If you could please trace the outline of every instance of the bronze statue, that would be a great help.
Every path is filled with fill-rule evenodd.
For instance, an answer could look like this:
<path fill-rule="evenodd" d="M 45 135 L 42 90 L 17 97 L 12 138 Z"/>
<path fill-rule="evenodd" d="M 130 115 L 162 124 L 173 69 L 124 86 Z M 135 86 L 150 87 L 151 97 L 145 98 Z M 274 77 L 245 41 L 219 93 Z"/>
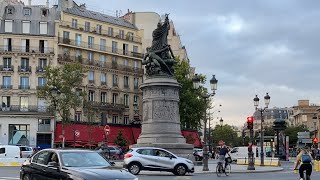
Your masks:
<path fill-rule="evenodd" d="M 171 48 L 168 44 L 167 38 L 169 29 L 170 29 L 170 25 L 168 15 L 170 14 L 166 14 L 164 23 L 162 24 L 159 22 L 156 29 L 153 31 L 153 35 L 152 46 L 147 48 L 147 53 L 146 53 L 143 61 L 142 62 L 143 66 L 144 64 L 146 69 L 146 73 L 148 76 L 157 75 L 166 75 L 173 76 L 174 71 L 173 70 L 173 66 L 175 61 L 174 58 Z"/>

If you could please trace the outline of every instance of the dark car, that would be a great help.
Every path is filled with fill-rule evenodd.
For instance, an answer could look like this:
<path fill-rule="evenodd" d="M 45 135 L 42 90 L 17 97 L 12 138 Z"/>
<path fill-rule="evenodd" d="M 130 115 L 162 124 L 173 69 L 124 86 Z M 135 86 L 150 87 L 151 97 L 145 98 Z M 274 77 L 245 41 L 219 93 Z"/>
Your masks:
<path fill-rule="evenodd" d="M 47 149 L 40 151 L 33 156 L 22 165 L 20 172 L 20 179 L 23 180 L 137 180 L 137 178 L 126 170 L 124 169 L 117 169 L 112 166 L 109 162 L 96 152 L 87 150 L 82 150 L 50 149 Z"/>

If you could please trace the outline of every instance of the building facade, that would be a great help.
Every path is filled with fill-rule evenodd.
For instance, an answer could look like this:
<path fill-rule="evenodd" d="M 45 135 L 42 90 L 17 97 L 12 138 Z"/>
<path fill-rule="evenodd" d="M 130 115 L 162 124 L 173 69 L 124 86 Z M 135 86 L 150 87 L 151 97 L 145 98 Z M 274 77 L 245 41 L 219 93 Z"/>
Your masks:
<path fill-rule="evenodd" d="M 58 6 L 61 10 L 61 19 L 58 30 L 58 65 L 63 65 L 67 63 L 79 62 L 88 70 L 87 77 L 83 81 L 83 87 L 81 90 L 86 92 L 87 96 L 86 100 L 98 110 L 100 114 L 98 118 L 90 119 L 92 117 L 86 117 L 82 109 L 74 112 L 75 121 L 87 121 L 92 120 L 103 125 L 108 123 L 117 124 L 129 124 L 135 120 L 140 120 L 142 112 L 141 103 L 142 97 L 142 93 L 139 89 L 139 84 L 142 82 L 144 73 L 141 62 L 143 58 L 141 33 L 136 26 L 123 19 L 107 15 L 92 11 L 86 9 L 85 5 L 78 5 L 74 3 L 69 3 L 69 1 L 60 1 Z"/>
<path fill-rule="evenodd" d="M 1 86 L 0 91 L 1 100 L 0 117 L 0 143 L 5 144 L 16 144 L 46 147 L 51 147 L 53 143 L 54 122 L 52 117 L 46 110 L 46 104 L 44 100 L 37 97 L 37 89 L 47 83 L 43 77 L 44 68 L 56 59 L 55 46 L 55 35 L 57 8 L 55 7 L 23 5 L 20 1 L 0 1 L 0 8 L 1 19 L 0 30 L 0 82 Z"/>

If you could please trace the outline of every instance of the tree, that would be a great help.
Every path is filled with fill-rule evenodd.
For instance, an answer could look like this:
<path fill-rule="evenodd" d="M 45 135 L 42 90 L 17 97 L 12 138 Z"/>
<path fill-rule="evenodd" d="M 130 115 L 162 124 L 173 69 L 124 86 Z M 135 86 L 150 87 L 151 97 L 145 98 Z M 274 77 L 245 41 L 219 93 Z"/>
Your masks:
<path fill-rule="evenodd" d="M 298 139 L 297 135 L 299 131 L 300 132 L 304 132 L 309 131 L 307 127 L 303 125 L 299 125 L 301 126 L 289 127 L 287 127 L 284 132 L 286 136 L 289 136 L 289 142 L 290 146 L 291 146 L 297 143 Z"/>
<path fill-rule="evenodd" d="M 48 110 L 57 118 L 59 118 L 55 115 L 59 116 L 62 123 L 62 134 L 63 138 L 62 147 L 66 146 L 64 140 L 65 134 L 64 127 L 66 123 L 70 122 L 71 118 L 71 110 L 75 110 L 74 111 L 82 105 L 82 96 L 86 95 L 83 91 L 80 92 L 76 90 L 82 86 L 82 82 L 86 72 L 83 68 L 81 64 L 76 63 L 70 63 L 72 64 L 67 64 L 61 67 L 54 67 L 50 66 L 46 67 L 45 72 L 43 76 L 46 80 L 46 84 L 38 90 L 37 95 L 40 98 L 44 98 L 48 104 Z M 57 89 L 59 94 L 56 98 L 52 92 L 53 87 Z"/>
<path fill-rule="evenodd" d="M 221 126 L 222 125 L 216 125 L 214 129 L 213 129 L 211 134 L 213 143 L 216 145 L 218 145 L 218 143 L 221 139 L 222 140 L 226 143 L 226 145 L 234 146 L 233 147 L 242 145 L 242 138 L 237 136 L 237 132 L 229 125 L 225 125 Z"/>
<path fill-rule="evenodd" d="M 128 142 L 123 136 L 123 130 L 119 130 L 116 138 L 114 142 L 115 144 L 121 147 L 126 147 L 128 143 Z"/>
<path fill-rule="evenodd" d="M 204 115 L 208 107 L 203 98 L 199 98 L 200 94 L 208 91 L 203 87 L 199 89 L 194 89 L 191 75 L 190 66 L 187 61 L 176 58 L 176 63 L 174 67 L 175 73 L 175 77 L 181 85 L 180 96 L 180 101 L 179 105 L 181 125 L 182 129 L 193 129 L 197 130 L 201 128 L 202 124 L 202 120 L 204 119 Z M 205 76 L 201 76 L 202 82 L 205 82 Z"/>

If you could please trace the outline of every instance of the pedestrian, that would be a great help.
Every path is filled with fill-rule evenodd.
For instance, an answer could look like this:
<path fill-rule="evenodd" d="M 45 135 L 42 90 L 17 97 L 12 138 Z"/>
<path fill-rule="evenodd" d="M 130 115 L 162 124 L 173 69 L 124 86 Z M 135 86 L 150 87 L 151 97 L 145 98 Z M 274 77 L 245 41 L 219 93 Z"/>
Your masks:
<path fill-rule="evenodd" d="M 300 164 L 299 170 L 300 180 L 304 180 L 304 171 L 306 171 L 306 180 L 310 180 L 310 178 L 312 171 L 312 164 L 311 166 L 312 158 L 308 147 L 307 146 L 303 148 L 298 155 L 297 158 L 294 168 L 296 170 L 299 164 Z"/>

